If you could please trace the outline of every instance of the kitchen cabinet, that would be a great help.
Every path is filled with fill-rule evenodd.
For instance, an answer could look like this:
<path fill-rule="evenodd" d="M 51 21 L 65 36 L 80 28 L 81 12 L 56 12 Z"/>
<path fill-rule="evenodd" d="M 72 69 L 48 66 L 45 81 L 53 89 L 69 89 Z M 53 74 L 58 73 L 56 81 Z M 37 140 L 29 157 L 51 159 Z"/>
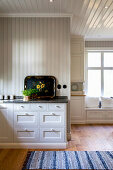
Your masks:
<path fill-rule="evenodd" d="M 61 142 L 66 142 L 66 104 L 56 103 L 49 104 L 45 103 L 41 104 L 14 104 L 14 127 L 15 131 L 14 136 L 14 142 L 50 142 L 54 141 Z"/>
<path fill-rule="evenodd" d="M 6 105 L 2 104 L 1 106 L 0 104 L 0 143 L 6 143 L 13 142 L 13 130 L 14 132 L 13 125 L 13 106 L 8 104 Z"/>
<path fill-rule="evenodd" d="M 24 102 L 22 103 L 17 103 L 3 104 L 3 105 L 0 109 L 0 147 L 4 147 L 4 142 L 6 142 L 6 146 L 10 148 L 15 148 L 28 147 L 33 148 L 31 147 L 40 148 L 46 147 L 53 148 L 57 148 L 57 144 L 59 148 L 66 148 L 67 142 L 67 103 L 28 103 Z"/>
<path fill-rule="evenodd" d="M 84 82 L 84 39 L 83 37 L 73 36 L 71 39 L 71 81 L 74 82 Z"/>
<path fill-rule="evenodd" d="M 85 118 L 86 118 L 85 114 L 84 103 L 85 101 L 84 96 L 71 96 L 70 107 L 71 120 L 71 124 L 85 123 Z"/>

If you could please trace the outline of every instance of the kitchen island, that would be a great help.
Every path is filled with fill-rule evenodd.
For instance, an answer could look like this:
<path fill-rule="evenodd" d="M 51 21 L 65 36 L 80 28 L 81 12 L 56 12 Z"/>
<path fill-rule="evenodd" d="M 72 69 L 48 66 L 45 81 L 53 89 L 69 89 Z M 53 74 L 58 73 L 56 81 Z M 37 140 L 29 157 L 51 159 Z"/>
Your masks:
<path fill-rule="evenodd" d="M 67 142 L 67 109 L 68 99 L 69 98 L 61 96 L 63 97 L 57 97 L 54 99 L 44 100 L 40 99 L 42 100 L 23 101 L 22 99 L 8 100 L 4 100 L 0 105 L 0 147 L 3 148 L 47 148 L 52 149 L 56 148 L 61 149 L 66 148 Z"/>

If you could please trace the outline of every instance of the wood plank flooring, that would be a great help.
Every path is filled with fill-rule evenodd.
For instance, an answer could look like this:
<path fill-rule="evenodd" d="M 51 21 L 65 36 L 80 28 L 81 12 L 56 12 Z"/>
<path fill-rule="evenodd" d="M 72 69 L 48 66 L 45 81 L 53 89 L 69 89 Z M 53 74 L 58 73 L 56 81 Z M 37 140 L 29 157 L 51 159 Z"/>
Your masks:
<path fill-rule="evenodd" d="M 82 151 L 86 150 L 88 151 L 93 150 L 91 151 L 99 150 L 103 151 L 108 150 L 113 150 L 113 125 L 72 125 L 71 131 L 72 135 L 72 139 L 73 140 L 69 141 L 68 147 L 66 150 Z M 28 149 L 0 149 L 0 170 L 21 170 L 24 160 L 25 160 Z M 31 150 L 30 148 L 29 150 Z"/>

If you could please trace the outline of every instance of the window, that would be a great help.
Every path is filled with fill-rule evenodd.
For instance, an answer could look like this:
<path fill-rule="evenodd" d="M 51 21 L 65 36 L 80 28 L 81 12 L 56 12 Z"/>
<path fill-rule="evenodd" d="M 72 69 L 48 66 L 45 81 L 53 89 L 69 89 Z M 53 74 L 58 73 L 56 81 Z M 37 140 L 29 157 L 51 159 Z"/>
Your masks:
<path fill-rule="evenodd" d="M 113 52 L 111 51 L 87 51 L 87 55 L 86 70 L 86 83 L 87 89 L 86 89 L 88 97 L 89 96 L 95 96 L 93 97 L 100 96 L 104 96 L 109 97 L 113 96 Z"/>

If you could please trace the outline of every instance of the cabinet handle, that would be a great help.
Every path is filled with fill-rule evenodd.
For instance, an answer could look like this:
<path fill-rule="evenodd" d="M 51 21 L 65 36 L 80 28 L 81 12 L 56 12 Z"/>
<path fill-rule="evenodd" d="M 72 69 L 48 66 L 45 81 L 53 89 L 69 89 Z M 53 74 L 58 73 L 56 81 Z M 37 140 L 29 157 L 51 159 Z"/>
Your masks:
<path fill-rule="evenodd" d="M 27 113 L 24 115 L 29 116 L 29 114 Z"/>
<path fill-rule="evenodd" d="M 57 114 L 53 113 L 51 114 L 54 116 Z"/>
<path fill-rule="evenodd" d="M 51 129 L 51 132 L 57 132 L 57 130 L 53 129 Z"/>
<path fill-rule="evenodd" d="M 39 106 L 39 108 L 42 108 L 42 106 Z"/>
<path fill-rule="evenodd" d="M 60 108 L 60 106 L 55 106 L 58 108 Z"/>

